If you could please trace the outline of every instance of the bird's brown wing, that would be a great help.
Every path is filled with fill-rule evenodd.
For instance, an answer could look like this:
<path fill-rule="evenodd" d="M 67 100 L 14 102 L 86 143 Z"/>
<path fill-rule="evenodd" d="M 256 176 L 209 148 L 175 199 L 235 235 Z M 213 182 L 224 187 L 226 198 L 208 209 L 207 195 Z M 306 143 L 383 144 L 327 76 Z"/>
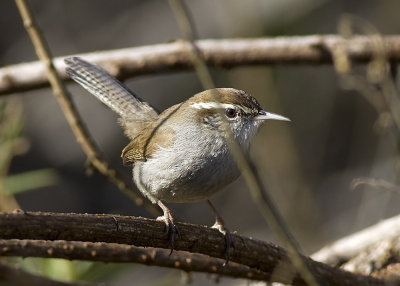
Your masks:
<path fill-rule="evenodd" d="M 145 161 L 150 158 L 151 158 L 152 154 L 161 148 L 168 148 L 174 141 L 174 131 L 170 128 L 166 126 L 160 125 L 158 121 L 147 124 L 149 125 L 143 129 L 141 133 L 130 142 L 123 150 L 121 156 L 123 160 L 123 165 L 131 165 L 138 161 Z"/>

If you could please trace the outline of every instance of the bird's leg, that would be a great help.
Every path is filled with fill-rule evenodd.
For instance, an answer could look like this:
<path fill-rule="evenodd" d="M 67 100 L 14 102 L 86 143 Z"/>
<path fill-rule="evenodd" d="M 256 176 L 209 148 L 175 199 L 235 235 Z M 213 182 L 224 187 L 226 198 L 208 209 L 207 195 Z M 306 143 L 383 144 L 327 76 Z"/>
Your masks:
<path fill-rule="evenodd" d="M 157 220 L 161 220 L 165 222 L 166 227 L 165 231 L 168 235 L 169 246 L 171 250 L 170 254 L 172 254 L 174 247 L 174 240 L 175 234 L 179 234 L 178 229 L 174 222 L 174 218 L 172 213 L 170 209 L 161 202 L 163 201 L 157 200 L 157 203 L 163 211 L 163 216 L 157 218 Z"/>
<path fill-rule="evenodd" d="M 209 199 L 207 202 L 210 207 L 215 215 L 216 219 L 215 224 L 211 227 L 218 230 L 224 235 L 226 246 L 225 251 L 225 255 L 226 261 L 224 264 L 224 266 L 228 264 L 230 259 L 230 247 L 234 245 L 233 244 L 232 238 L 230 232 L 226 227 L 222 218 L 217 211 Z"/>

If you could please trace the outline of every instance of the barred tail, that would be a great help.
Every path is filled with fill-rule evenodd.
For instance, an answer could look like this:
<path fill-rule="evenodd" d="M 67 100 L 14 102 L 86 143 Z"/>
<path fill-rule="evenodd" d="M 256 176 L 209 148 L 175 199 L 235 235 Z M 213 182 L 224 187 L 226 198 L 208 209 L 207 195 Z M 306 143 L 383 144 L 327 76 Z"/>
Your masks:
<path fill-rule="evenodd" d="M 94 95 L 123 119 L 127 120 L 136 118 L 141 121 L 144 118 L 150 119 L 156 117 L 157 113 L 151 106 L 144 102 L 139 98 L 122 83 L 103 69 L 96 65 L 90 63 L 78 57 L 70 57 L 63 60 L 67 64 L 66 72 L 70 77 L 84 88 Z"/>

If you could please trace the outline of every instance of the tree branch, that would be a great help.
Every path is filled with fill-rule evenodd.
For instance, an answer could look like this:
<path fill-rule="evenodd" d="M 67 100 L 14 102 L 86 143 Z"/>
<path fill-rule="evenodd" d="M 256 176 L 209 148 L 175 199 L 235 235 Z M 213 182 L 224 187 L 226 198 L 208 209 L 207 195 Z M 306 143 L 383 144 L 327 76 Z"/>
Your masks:
<path fill-rule="evenodd" d="M 299 245 L 290 231 L 287 225 L 267 192 L 262 180 L 257 171 L 254 163 L 244 152 L 232 133 L 227 120 L 222 120 L 224 116 L 222 109 L 219 115 L 223 126 L 222 130 L 226 136 L 229 148 L 248 186 L 254 202 L 255 202 L 268 225 L 279 240 L 283 244 L 292 263 L 307 285 L 312 286 L 318 286 L 318 283 L 306 264 L 302 259 Z M 170 7 L 180 27 L 181 31 L 188 46 L 188 50 L 191 54 L 193 66 L 204 89 L 213 89 L 216 87 L 201 53 L 195 42 L 195 25 L 188 8 L 182 0 L 169 0 Z M 221 102 L 220 94 L 216 93 L 212 93 L 213 101 Z"/>
<path fill-rule="evenodd" d="M 129 187 L 118 172 L 110 167 L 106 161 L 102 158 L 98 149 L 81 118 L 71 98 L 70 94 L 65 87 L 54 66 L 50 49 L 34 17 L 29 5 L 23 0 L 15 0 L 17 6 L 19 10 L 24 26 L 28 33 L 34 46 L 37 55 L 41 62 L 40 65 L 42 69 L 42 75 L 46 83 L 49 82 L 53 90 L 54 95 L 58 102 L 78 142 L 87 156 L 90 162 L 98 171 L 104 175 L 113 183 L 125 194 L 133 200 L 137 205 L 145 207 L 149 212 L 156 215 L 160 214 L 160 210 L 153 205 L 150 201 L 146 199 L 138 192 Z M 13 81 L 11 78 L 0 75 L 1 81 L 6 80 L 6 82 Z"/>
<path fill-rule="evenodd" d="M 364 275 L 370 275 L 376 277 L 384 278 L 388 280 L 400 280 L 399 270 L 400 266 L 400 214 L 398 216 L 385 220 L 368 228 L 343 238 L 323 248 L 312 256 L 312 258 L 322 261 L 331 265 L 339 266 L 345 270 Z"/>
<path fill-rule="evenodd" d="M 165 225 L 159 221 L 142 218 L 107 215 L 67 214 L 22 212 L 0 214 L 0 238 L 5 239 L 65 240 L 71 241 L 115 243 L 169 249 L 168 240 L 164 230 Z M 232 234 L 234 246 L 231 252 L 231 261 L 260 270 L 271 276 L 271 280 L 283 283 L 292 283 L 297 286 L 306 284 L 296 272 L 287 255 L 285 250 L 274 244 Z M 225 259 L 225 243 L 223 235 L 216 230 L 207 227 L 182 223 L 177 223 L 180 230 L 180 237 L 175 242 L 175 249 L 203 254 L 216 258 Z M 330 285 L 384 285 L 384 281 L 370 277 L 358 275 L 328 266 L 305 257 L 303 257 L 316 278 L 326 282 Z"/>
<path fill-rule="evenodd" d="M 372 226 L 350 235 L 322 248 L 322 249 L 312 255 L 312 258 L 325 263 L 336 265 L 342 262 L 350 259 L 374 245 L 385 240 L 397 239 L 400 235 L 400 215 L 389 218 Z"/>
<path fill-rule="evenodd" d="M 332 53 L 339 46 L 344 49 L 352 62 L 357 63 L 369 62 L 374 54 L 374 46 L 370 37 L 366 36 L 356 36 L 346 39 L 336 35 L 314 35 L 310 36 L 299 36 L 268 38 L 205 40 L 196 41 L 196 44 L 208 66 L 228 68 L 247 65 L 284 64 L 332 64 Z M 170 43 L 83 54 L 79 55 L 89 61 L 103 66 L 113 75 L 120 79 L 124 79 L 139 75 L 192 69 L 192 61 L 185 45 L 181 40 Z M 6 94 L 48 86 L 45 67 L 38 62 L 31 62 L 0 68 L 0 94 Z M 382 36 L 388 62 L 400 62 L 400 36 Z M 54 63 L 62 79 L 67 79 L 63 57 L 55 59 Z"/>
<path fill-rule="evenodd" d="M 92 261 L 113 262 L 132 262 L 155 266 L 174 268 L 186 271 L 191 271 L 211 273 L 239 278 L 269 281 L 270 275 L 256 269 L 247 266 L 232 262 L 223 267 L 225 260 L 200 254 L 181 251 L 175 251 L 170 255 L 170 250 L 162 249 L 137 247 L 130 245 L 112 243 L 96 242 L 67 241 L 63 240 L 54 241 L 38 240 L 0 240 L 0 256 L 14 256 L 33 257 L 54 258 L 75 259 Z"/>

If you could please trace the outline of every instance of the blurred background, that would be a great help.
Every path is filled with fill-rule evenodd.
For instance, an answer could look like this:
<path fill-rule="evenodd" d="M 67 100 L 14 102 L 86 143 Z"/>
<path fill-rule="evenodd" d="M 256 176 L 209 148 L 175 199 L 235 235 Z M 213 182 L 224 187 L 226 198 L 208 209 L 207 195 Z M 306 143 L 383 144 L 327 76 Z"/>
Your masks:
<path fill-rule="evenodd" d="M 398 213 L 399 195 L 371 187 L 361 187 L 351 191 L 350 184 L 354 178 L 365 176 L 385 179 L 397 183 L 397 143 L 393 134 L 379 127 L 377 112 L 359 92 L 343 89 L 332 65 L 279 65 L 235 68 L 229 70 L 211 69 L 217 87 L 232 87 L 244 90 L 256 97 L 265 109 L 289 117 L 293 122 L 269 122 L 262 127 L 253 144 L 251 155 L 264 179 L 269 192 L 305 253 L 310 254 L 330 242 Z M 23 210 L 38 211 L 104 213 L 152 217 L 145 210 L 138 207 L 105 178 L 97 173 L 87 176 L 86 159 L 49 88 L 1 97 L 0 116 L 1 164 L 3 185 L 6 190 L 15 194 L 16 201 Z M 191 12 L 200 38 L 270 37 L 287 35 L 336 34 L 339 20 L 345 12 L 357 15 L 373 25 L 383 34 L 396 34 L 400 32 L 400 2 L 396 0 L 365 1 L 331 0 L 207 0 L 199 1 L 187 0 L 187 4 Z M 99 0 L 93 1 L 37 1 L 30 1 L 54 56 L 58 56 L 167 42 L 181 38 L 177 23 L 166 1 Z M 130 285 L 133 278 L 137 285 L 167 285 L 180 283 L 185 276 L 180 271 L 130 264 L 110 264 L 24 259 L 25 267 L 61 279 L 75 278 L 106 282 L 110 285 Z M 79 110 L 96 142 L 111 165 L 121 170 L 130 183 L 131 169 L 122 166 L 120 152 L 128 142 L 117 122 L 117 117 L 87 92 L 75 83 L 69 83 L 68 87 Z M 242 177 L 214 196 L 212 200 L 224 219 L 229 229 L 243 235 L 279 243 L 269 229 L 252 199 Z M 134 92 L 160 110 L 182 101 L 203 90 L 195 73 L 186 71 L 132 78 L 125 82 Z M 36 60 L 36 56 L 13 1 L 0 1 L 0 66 Z M 168 204 L 176 215 L 186 222 L 208 225 L 214 224 L 213 215 L 205 203 Z M 213 281 L 208 275 L 194 274 L 192 285 L 204 285 Z M 221 285 L 246 284 L 246 281 L 221 278 Z M 15 156 L 10 156 L 8 138 L 14 138 L 17 146 Z M 15 204 L 11 199 L 5 205 L 11 206 Z"/>

